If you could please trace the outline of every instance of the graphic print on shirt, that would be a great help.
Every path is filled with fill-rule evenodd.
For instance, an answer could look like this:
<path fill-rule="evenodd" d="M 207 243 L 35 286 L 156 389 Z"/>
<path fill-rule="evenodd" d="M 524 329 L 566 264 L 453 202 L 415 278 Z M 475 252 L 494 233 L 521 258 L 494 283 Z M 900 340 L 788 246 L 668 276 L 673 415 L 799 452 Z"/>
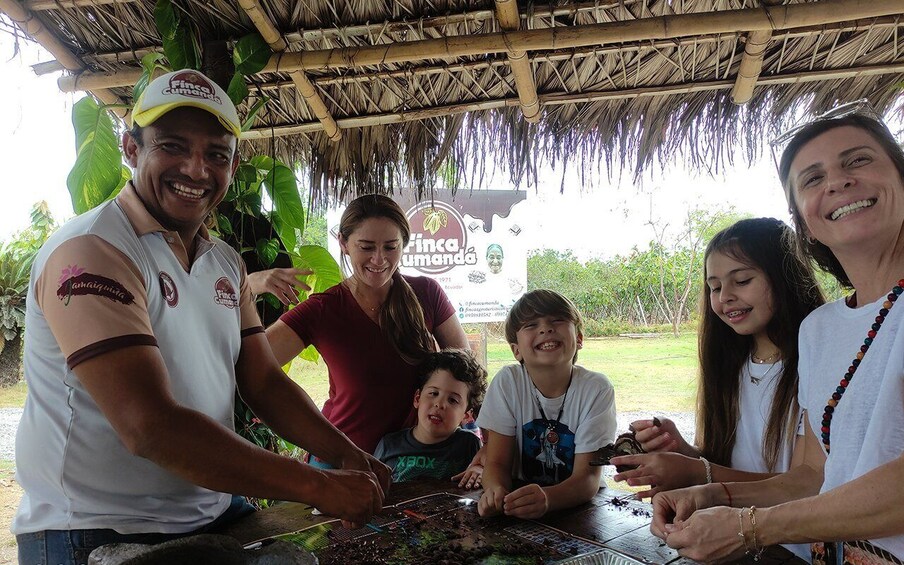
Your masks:
<path fill-rule="evenodd" d="M 441 477 L 450 477 L 454 474 L 454 470 L 464 468 L 468 462 L 454 461 L 437 461 L 437 458 L 433 456 L 415 455 L 403 455 L 397 458 L 392 477 L 393 482 L 402 482 L 412 480 L 423 476 L 436 478 Z"/>
<path fill-rule="evenodd" d="M 238 300 L 236 292 L 230 282 L 228 278 L 224 276 L 218 279 L 215 284 L 215 302 L 220 305 L 224 306 L 231 309 L 238 307 Z"/>
<path fill-rule="evenodd" d="M 131 305 L 134 301 L 134 295 L 127 290 L 120 282 L 100 275 L 89 273 L 76 265 L 69 265 L 62 271 L 59 281 L 59 287 L 57 291 L 57 297 L 67 306 L 73 296 L 95 295 L 107 298 L 125 305 Z"/>
<path fill-rule="evenodd" d="M 178 294 L 178 290 L 172 278 L 168 273 L 161 271 L 158 276 L 161 288 L 162 295 L 166 303 L 170 308 L 174 308 L 178 303 L 179 296 Z"/>
<path fill-rule="evenodd" d="M 526 481 L 544 486 L 550 486 L 561 482 L 570 477 L 573 471 L 575 451 L 575 434 L 562 422 L 553 422 L 540 418 L 525 424 L 522 428 L 522 472 Z"/>

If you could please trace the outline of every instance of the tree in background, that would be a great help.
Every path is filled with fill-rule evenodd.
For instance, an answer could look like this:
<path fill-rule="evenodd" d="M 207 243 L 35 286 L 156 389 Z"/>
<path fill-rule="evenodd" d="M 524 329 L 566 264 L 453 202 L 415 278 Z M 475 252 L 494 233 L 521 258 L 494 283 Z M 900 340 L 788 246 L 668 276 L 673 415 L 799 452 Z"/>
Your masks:
<path fill-rule="evenodd" d="M 31 226 L 15 235 L 7 242 L 0 245 L 0 388 L 17 384 L 21 378 L 21 350 L 25 324 L 25 304 L 31 268 L 37 252 L 56 227 L 47 203 L 42 201 L 34 205 L 31 211 Z"/>

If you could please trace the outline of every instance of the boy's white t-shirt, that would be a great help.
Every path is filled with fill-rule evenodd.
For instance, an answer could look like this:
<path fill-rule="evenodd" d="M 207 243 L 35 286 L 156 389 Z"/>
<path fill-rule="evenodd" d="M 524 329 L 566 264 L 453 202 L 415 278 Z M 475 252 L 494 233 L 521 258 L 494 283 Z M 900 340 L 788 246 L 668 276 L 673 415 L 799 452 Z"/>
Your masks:
<path fill-rule="evenodd" d="M 574 365 L 571 383 L 566 393 L 556 398 L 545 398 L 536 388 L 522 365 L 509 365 L 501 369 L 491 382 L 477 420 L 478 426 L 516 439 L 518 456 L 514 458 L 513 477 L 545 486 L 559 483 L 572 475 L 575 453 L 590 453 L 614 441 L 617 429 L 614 390 L 608 379 L 603 375 Z"/>

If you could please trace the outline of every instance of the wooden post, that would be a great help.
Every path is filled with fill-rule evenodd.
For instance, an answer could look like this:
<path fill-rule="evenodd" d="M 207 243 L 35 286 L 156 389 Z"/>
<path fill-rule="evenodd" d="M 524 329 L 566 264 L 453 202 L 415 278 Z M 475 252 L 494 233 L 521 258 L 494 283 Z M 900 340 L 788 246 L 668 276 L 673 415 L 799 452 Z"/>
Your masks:
<path fill-rule="evenodd" d="M 323 126 L 324 133 L 334 142 L 338 142 L 342 136 L 340 129 L 323 101 L 316 88 L 301 70 L 290 70 L 288 73 L 296 87 L 297 91 L 308 105 L 314 115 Z M 245 11 L 265 40 L 276 54 L 273 56 L 278 57 L 286 50 L 287 44 L 278 31 L 260 7 L 258 0 L 239 0 L 239 4 Z"/>
<path fill-rule="evenodd" d="M 772 37 L 771 31 L 763 30 L 761 31 L 753 31 L 747 34 L 746 39 L 745 51 L 740 64 L 735 84 L 732 91 L 732 99 L 735 104 L 746 104 L 752 97 L 754 88 L 763 66 L 764 53 Z"/>
<path fill-rule="evenodd" d="M 512 74 L 514 78 L 523 116 L 528 122 L 535 123 L 540 120 L 540 106 L 537 94 L 536 86 L 527 51 L 511 49 L 507 52 Z M 496 16 L 501 29 L 508 31 L 519 31 L 521 20 L 517 7 L 516 0 L 496 0 Z"/>

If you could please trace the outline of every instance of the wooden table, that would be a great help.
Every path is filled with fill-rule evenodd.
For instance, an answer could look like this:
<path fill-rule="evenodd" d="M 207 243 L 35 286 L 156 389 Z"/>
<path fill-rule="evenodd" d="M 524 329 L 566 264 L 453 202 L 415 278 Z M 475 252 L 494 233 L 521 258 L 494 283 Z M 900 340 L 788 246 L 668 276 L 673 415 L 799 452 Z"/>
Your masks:
<path fill-rule="evenodd" d="M 650 504 L 629 500 L 630 494 L 602 487 L 593 500 L 581 506 L 547 514 L 537 522 L 595 542 L 653 564 L 683 565 L 694 562 L 681 557 L 650 532 L 651 508 Z M 276 535 L 296 531 L 332 519 L 311 515 L 311 507 L 301 504 L 284 502 L 260 511 L 237 522 L 224 532 L 234 537 L 244 544 Z M 460 489 L 446 481 L 427 480 L 394 484 L 387 498 L 387 504 L 393 504 L 434 493 L 446 492 L 477 500 L 481 492 Z M 792 553 L 779 546 L 767 548 L 757 565 L 802 564 Z"/>

